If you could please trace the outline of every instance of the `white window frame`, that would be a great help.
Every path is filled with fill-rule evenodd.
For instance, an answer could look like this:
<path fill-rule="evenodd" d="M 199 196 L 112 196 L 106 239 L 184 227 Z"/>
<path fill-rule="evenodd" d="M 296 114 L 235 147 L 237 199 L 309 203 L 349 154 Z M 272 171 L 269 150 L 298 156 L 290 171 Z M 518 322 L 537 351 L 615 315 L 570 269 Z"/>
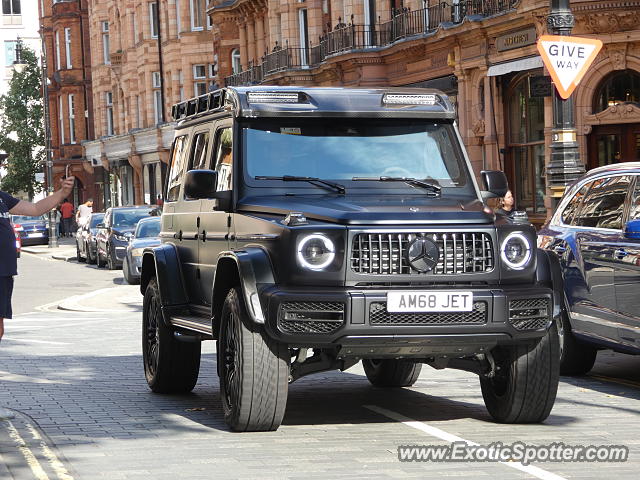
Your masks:
<path fill-rule="evenodd" d="M 158 2 L 150 2 L 149 5 L 150 27 L 150 32 L 151 38 L 156 39 L 158 38 L 158 32 L 159 32 L 157 20 L 159 21 L 159 16 L 154 15 L 154 5 L 157 12 Z"/>
<path fill-rule="evenodd" d="M 202 0 L 190 0 L 190 6 L 191 28 L 192 31 L 200 31 L 204 30 L 205 21 L 202 17 L 204 14 L 204 5 L 202 4 Z M 200 7 L 200 11 L 198 16 L 200 17 L 200 25 L 196 25 L 196 14 L 199 6 Z"/>
<path fill-rule="evenodd" d="M 162 97 L 160 89 L 156 89 L 152 91 L 153 98 L 154 112 L 154 116 L 155 124 L 159 124 L 163 122 L 161 117 L 162 111 Z"/>
<path fill-rule="evenodd" d="M 206 65 L 204 64 L 194 64 L 193 67 L 193 78 L 196 79 L 206 79 Z M 202 75 L 198 75 L 197 73 L 198 67 L 202 67 L 203 74 Z"/>
<path fill-rule="evenodd" d="M 308 12 L 306 8 L 302 8 L 298 10 L 299 36 L 299 40 L 301 60 L 301 65 L 304 66 L 308 65 L 308 36 Z"/>
<path fill-rule="evenodd" d="M 231 55 L 232 74 L 237 74 L 241 72 L 242 70 L 241 62 L 241 58 L 239 48 L 238 50 L 237 48 L 232 50 Z"/>
<path fill-rule="evenodd" d="M 105 92 L 106 112 L 106 135 L 110 136 L 114 135 L 114 129 L 113 106 L 113 96 L 112 92 Z"/>
<path fill-rule="evenodd" d="M 76 144 L 75 127 L 75 113 L 74 94 L 68 94 L 68 107 L 69 129 L 69 140 L 71 144 Z"/>
<path fill-rule="evenodd" d="M 133 37 L 133 41 L 134 45 L 138 43 L 139 39 L 138 38 L 138 25 L 137 20 L 136 9 L 133 9 L 132 14 L 132 19 Z"/>
<path fill-rule="evenodd" d="M 136 128 L 141 128 L 141 121 L 142 115 L 141 108 L 140 97 L 141 96 L 137 95 L 135 96 L 136 102 Z"/>
<path fill-rule="evenodd" d="M 177 38 L 180 38 L 181 30 L 181 17 L 180 0 L 175 0 L 176 10 L 176 24 Z"/>
<path fill-rule="evenodd" d="M 58 98 L 59 102 L 58 101 L 59 115 L 59 119 L 60 139 L 61 145 L 65 144 L 64 122 L 63 107 L 63 99 L 61 94 Z"/>
<path fill-rule="evenodd" d="M 156 71 L 152 72 L 152 87 L 155 88 L 161 88 L 161 78 L 160 73 L 159 71 Z"/>
<path fill-rule="evenodd" d="M 64 30 L 65 52 L 66 58 L 66 69 L 73 69 L 72 63 L 71 48 L 71 27 L 65 27 Z"/>
<path fill-rule="evenodd" d="M 110 42 L 109 25 L 109 21 L 102 21 L 102 31 L 103 51 L 103 55 L 104 65 L 111 65 L 110 56 Z"/>
<path fill-rule="evenodd" d="M 197 97 L 206 93 L 207 93 L 207 82 L 205 81 L 195 81 L 194 84 L 194 96 Z"/>
<path fill-rule="evenodd" d="M 56 30 L 55 35 L 55 39 L 56 59 L 56 70 L 61 70 L 61 60 L 60 47 L 59 30 Z"/>

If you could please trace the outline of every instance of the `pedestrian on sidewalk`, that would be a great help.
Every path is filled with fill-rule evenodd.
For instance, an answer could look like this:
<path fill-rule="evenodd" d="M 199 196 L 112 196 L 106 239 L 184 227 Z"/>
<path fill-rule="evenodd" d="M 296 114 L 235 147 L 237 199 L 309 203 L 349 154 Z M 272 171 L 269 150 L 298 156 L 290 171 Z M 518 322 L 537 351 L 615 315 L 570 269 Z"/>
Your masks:
<path fill-rule="evenodd" d="M 58 205 L 72 191 L 74 184 L 74 177 L 68 177 L 63 180 L 61 189 L 36 203 L 29 202 L 17 199 L 5 192 L 0 191 L 0 340 L 4 333 L 4 319 L 12 317 L 11 299 L 13 288 L 13 278 L 17 273 L 17 260 L 14 229 L 10 222 L 10 214 L 30 216 L 40 216 Z"/>
<path fill-rule="evenodd" d="M 79 228 L 85 226 L 90 219 L 92 213 L 92 209 L 93 201 L 90 197 L 86 202 L 80 205 L 76 213 L 76 222 Z"/>
<path fill-rule="evenodd" d="M 64 231 L 63 236 L 68 237 L 72 236 L 72 227 L 74 210 L 73 203 L 72 205 L 66 197 L 64 201 L 60 207 L 62 218 L 62 223 Z"/>

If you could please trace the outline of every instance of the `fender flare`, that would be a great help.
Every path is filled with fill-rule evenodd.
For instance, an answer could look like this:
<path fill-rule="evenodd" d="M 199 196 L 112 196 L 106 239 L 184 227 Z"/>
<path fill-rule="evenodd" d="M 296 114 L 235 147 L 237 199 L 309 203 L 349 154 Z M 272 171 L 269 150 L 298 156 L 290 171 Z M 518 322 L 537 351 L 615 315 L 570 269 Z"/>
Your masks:
<path fill-rule="evenodd" d="M 235 286 L 239 286 L 245 303 L 246 309 L 253 322 L 259 324 L 265 324 L 265 307 L 260 301 L 259 290 L 265 286 L 275 284 L 275 279 L 269 255 L 266 251 L 258 247 L 250 247 L 240 250 L 223 252 L 219 255 L 212 288 L 212 304 L 213 330 L 214 338 L 217 338 L 222 310 L 228 291 Z"/>
<path fill-rule="evenodd" d="M 564 283 L 562 274 L 562 270 L 558 256 L 554 253 L 550 251 L 537 248 L 537 259 L 536 280 L 538 284 L 546 285 L 553 290 L 554 303 L 553 308 L 553 318 L 557 318 L 565 308 L 564 303 Z"/>
<path fill-rule="evenodd" d="M 143 255 L 141 274 L 140 290 L 143 296 L 151 278 L 155 276 L 157 280 L 160 294 L 161 303 L 162 307 L 178 307 L 188 304 L 188 296 L 184 284 L 182 272 L 177 248 L 172 244 L 166 243 L 159 246 L 145 249 Z"/>

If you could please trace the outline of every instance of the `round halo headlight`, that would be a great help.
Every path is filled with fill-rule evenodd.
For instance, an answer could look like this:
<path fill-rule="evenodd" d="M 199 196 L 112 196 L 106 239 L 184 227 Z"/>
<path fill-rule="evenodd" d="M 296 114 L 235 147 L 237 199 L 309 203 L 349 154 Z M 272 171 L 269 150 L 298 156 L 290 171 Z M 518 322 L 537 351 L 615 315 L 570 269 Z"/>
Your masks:
<path fill-rule="evenodd" d="M 500 251 L 502 261 L 510 268 L 516 270 L 524 269 L 531 259 L 532 251 L 531 246 L 526 236 L 518 232 L 511 233 L 503 240 Z"/>
<path fill-rule="evenodd" d="M 313 234 L 303 237 L 298 244 L 297 255 L 300 265 L 305 268 L 312 270 L 322 270 L 332 263 L 335 257 L 335 247 L 333 242 L 326 236 L 319 234 Z"/>

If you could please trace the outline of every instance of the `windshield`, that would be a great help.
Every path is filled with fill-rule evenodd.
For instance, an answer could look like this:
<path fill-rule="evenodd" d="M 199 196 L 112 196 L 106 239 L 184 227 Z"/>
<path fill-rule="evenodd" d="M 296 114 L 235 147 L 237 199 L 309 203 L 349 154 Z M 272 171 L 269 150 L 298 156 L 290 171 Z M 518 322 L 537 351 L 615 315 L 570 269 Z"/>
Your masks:
<path fill-rule="evenodd" d="M 137 238 L 159 237 L 161 223 L 159 218 L 155 218 L 149 221 L 139 222 L 137 228 L 135 235 L 136 239 Z"/>
<path fill-rule="evenodd" d="M 91 216 L 90 224 L 90 228 L 94 228 L 100 223 L 103 221 L 104 214 L 95 214 Z"/>
<path fill-rule="evenodd" d="M 129 210 L 119 210 L 113 212 L 113 222 L 112 227 L 117 228 L 133 228 L 140 219 L 143 218 L 148 217 L 150 213 L 150 209 L 133 209 Z"/>
<path fill-rule="evenodd" d="M 335 119 L 302 119 L 295 121 L 287 119 L 255 122 L 243 128 L 244 154 L 247 173 L 251 180 L 264 176 L 305 176 L 336 180 L 351 180 L 355 177 L 407 177 L 431 181 L 443 187 L 457 187 L 466 185 L 470 180 L 460 151 L 457 147 L 452 125 L 431 123 L 423 120 Z"/>
<path fill-rule="evenodd" d="M 30 216 L 14 215 L 11 220 L 15 223 L 20 223 L 34 221 L 45 221 L 45 217 L 43 216 Z"/>

